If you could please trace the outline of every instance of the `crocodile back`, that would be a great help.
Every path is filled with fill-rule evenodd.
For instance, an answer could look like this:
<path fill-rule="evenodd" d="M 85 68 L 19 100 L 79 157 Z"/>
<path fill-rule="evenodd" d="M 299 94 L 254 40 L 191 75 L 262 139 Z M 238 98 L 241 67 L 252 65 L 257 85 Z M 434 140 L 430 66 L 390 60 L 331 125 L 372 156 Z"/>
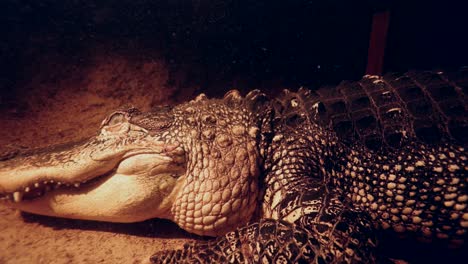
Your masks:
<path fill-rule="evenodd" d="M 408 72 L 404 74 L 391 73 L 382 77 L 372 76 L 365 76 L 359 81 L 344 81 L 334 88 L 323 87 L 312 93 L 312 99 L 316 104 L 316 109 L 319 122 L 333 130 L 342 141 L 347 144 L 355 144 L 360 142 L 367 147 L 374 150 L 388 147 L 395 148 L 405 145 L 408 141 L 419 140 L 426 143 L 434 143 L 454 140 L 466 143 L 468 118 L 466 114 L 467 106 L 466 100 L 468 85 L 468 68 L 455 72 L 437 72 L 433 71 L 417 72 Z"/>
<path fill-rule="evenodd" d="M 304 175 L 317 179 L 341 193 L 355 206 L 368 213 L 382 229 L 391 229 L 399 233 L 414 233 L 418 239 L 429 240 L 441 239 L 453 245 L 461 244 L 467 231 L 468 223 L 466 177 L 466 144 L 467 140 L 466 89 L 468 82 L 468 68 L 453 73 L 431 72 L 408 72 L 404 74 L 388 74 L 382 77 L 367 76 L 356 82 L 345 81 L 334 87 L 323 87 L 315 91 L 300 88 L 297 92 L 284 91 L 276 100 L 274 104 L 276 135 L 286 135 L 289 140 L 282 142 L 288 151 L 283 165 L 290 160 L 295 160 Z M 273 162 L 277 152 L 272 151 Z M 276 178 L 273 174 L 268 180 Z M 297 166 L 289 165 L 296 170 Z"/>

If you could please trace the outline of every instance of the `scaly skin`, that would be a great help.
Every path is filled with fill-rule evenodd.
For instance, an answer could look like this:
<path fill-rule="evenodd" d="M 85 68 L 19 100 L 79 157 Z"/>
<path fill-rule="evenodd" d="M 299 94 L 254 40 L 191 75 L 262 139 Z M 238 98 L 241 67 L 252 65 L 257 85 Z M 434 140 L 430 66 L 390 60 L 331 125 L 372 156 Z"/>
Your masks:
<path fill-rule="evenodd" d="M 202 235 L 217 236 L 216 240 L 187 244 L 183 249 L 156 253 L 150 260 L 155 263 L 233 262 L 372 263 L 377 261 L 375 234 L 377 229 L 389 229 L 401 234 L 410 234 L 432 242 L 436 241 L 458 246 L 464 243 L 468 227 L 466 143 L 466 100 L 467 70 L 462 70 L 454 74 L 427 72 L 388 75 L 383 78 L 367 76 L 358 82 L 343 82 L 335 88 L 322 89 L 312 92 L 302 88 L 296 93 L 286 91 L 276 99 L 270 101 L 260 91 L 252 91 L 244 98 L 236 91 L 231 91 L 222 99 L 207 99 L 203 94 L 190 102 L 171 108 L 161 108 L 149 113 L 141 113 L 134 109 L 116 112 L 104 121 L 99 135 L 83 145 L 49 154 L 30 155 L 0 163 L 0 192 L 10 205 L 25 211 L 64 217 L 121 222 L 132 222 L 154 217 L 170 219 L 189 232 Z M 54 192 L 33 184 L 45 182 L 51 188 L 60 180 L 62 185 L 85 182 L 74 189 L 58 187 Z M 90 201 L 102 203 L 87 211 Z M 62 175 L 66 167 L 68 174 Z"/>

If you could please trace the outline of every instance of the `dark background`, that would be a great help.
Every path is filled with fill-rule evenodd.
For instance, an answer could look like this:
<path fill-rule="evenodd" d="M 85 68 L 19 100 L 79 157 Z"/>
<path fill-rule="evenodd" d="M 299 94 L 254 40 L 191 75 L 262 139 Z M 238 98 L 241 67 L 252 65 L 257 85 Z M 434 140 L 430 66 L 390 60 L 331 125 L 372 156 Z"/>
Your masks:
<path fill-rule="evenodd" d="M 156 53 L 164 59 L 169 67 L 190 71 L 191 81 L 207 89 L 216 85 L 226 83 L 235 78 L 245 80 L 246 84 L 252 86 L 266 80 L 278 80 L 283 84 L 292 88 L 302 85 L 313 86 L 324 84 L 332 84 L 344 79 L 356 79 L 365 74 L 370 29 L 373 12 L 389 9 L 391 14 L 384 71 L 404 71 L 410 69 L 454 68 L 468 64 L 467 47 L 467 14 L 460 1 L 383 1 L 361 0 L 282 1 L 246 0 L 235 1 L 181 0 L 152 1 L 148 0 L 98 1 L 76 0 L 72 1 L 44 0 L 35 1 L 3 0 L 0 4 L 0 88 L 4 97 L 8 97 L 16 87 L 30 75 L 27 69 L 37 56 L 50 52 L 59 53 L 65 61 L 79 58 L 83 52 L 97 46 L 128 53 L 152 54 Z"/>

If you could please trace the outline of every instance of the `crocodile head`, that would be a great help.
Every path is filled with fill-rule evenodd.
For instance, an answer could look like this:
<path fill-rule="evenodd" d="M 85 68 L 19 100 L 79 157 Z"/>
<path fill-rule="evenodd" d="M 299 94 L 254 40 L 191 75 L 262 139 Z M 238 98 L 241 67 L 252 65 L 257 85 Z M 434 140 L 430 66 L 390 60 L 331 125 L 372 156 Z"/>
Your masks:
<path fill-rule="evenodd" d="M 236 92 L 231 92 L 224 99 L 209 100 L 202 95 L 187 103 L 171 108 L 160 108 L 153 112 L 142 113 L 135 109 L 114 112 L 103 121 L 98 135 L 82 143 L 39 150 L 0 163 L 0 201 L 20 210 L 38 214 L 68 218 L 116 222 L 134 222 L 154 218 L 164 218 L 172 220 L 185 230 L 196 234 L 213 236 L 225 233 L 250 220 L 256 205 L 259 172 L 257 146 L 258 130 L 254 125 L 253 117 L 239 104 L 234 107 L 227 104 L 239 96 Z"/>

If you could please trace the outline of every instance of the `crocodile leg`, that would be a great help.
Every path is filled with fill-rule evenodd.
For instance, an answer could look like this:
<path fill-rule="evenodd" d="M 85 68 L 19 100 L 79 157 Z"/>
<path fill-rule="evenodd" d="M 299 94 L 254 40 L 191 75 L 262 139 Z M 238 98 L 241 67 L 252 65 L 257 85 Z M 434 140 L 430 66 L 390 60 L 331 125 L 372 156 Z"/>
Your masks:
<path fill-rule="evenodd" d="M 186 244 L 182 250 L 166 251 L 156 253 L 151 259 L 152 263 L 251 263 L 279 261 L 285 263 L 289 261 L 295 262 L 312 259 L 315 253 L 319 251 L 319 245 L 313 239 L 309 239 L 305 230 L 295 225 L 285 222 L 268 219 L 244 227 L 211 241 Z"/>
<path fill-rule="evenodd" d="M 315 257 L 307 260 L 308 262 L 321 263 L 355 263 L 360 262 L 375 263 L 374 249 L 376 245 L 372 224 L 369 217 L 358 209 L 354 208 L 349 199 L 343 199 L 343 194 L 341 189 L 331 187 L 327 179 L 331 176 L 333 164 L 331 157 L 336 154 L 333 149 L 321 145 L 320 137 L 329 132 L 324 131 L 320 133 L 313 134 L 306 131 L 320 131 L 315 128 L 316 125 L 298 117 L 280 119 L 275 125 L 276 130 L 266 153 L 272 158 L 265 163 L 266 173 L 264 181 L 266 188 L 262 206 L 263 218 L 271 218 L 292 223 L 306 230 L 309 237 L 317 242 L 320 246 L 315 253 Z M 283 113 L 287 114 L 285 109 L 283 106 Z"/>
<path fill-rule="evenodd" d="M 274 219 L 265 219 L 236 230 L 214 240 L 210 241 L 186 244 L 183 249 L 178 250 L 157 252 L 151 259 L 151 263 L 371 263 L 375 262 L 372 251 L 375 244 L 370 236 L 371 232 L 369 219 L 359 217 L 353 210 L 344 210 L 342 204 L 337 203 L 337 197 L 333 194 L 322 196 L 322 200 L 335 204 L 324 204 L 318 208 L 323 214 L 318 218 L 312 214 L 295 223 Z M 321 195 L 317 193 L 313 194 L 309 192 L 310 196 L 303 196 L 303 203 L 313 203 L 307 197 L 311 198 Z M 327 218 L 332 215 L 336 216 L 332 219 Z"/>

